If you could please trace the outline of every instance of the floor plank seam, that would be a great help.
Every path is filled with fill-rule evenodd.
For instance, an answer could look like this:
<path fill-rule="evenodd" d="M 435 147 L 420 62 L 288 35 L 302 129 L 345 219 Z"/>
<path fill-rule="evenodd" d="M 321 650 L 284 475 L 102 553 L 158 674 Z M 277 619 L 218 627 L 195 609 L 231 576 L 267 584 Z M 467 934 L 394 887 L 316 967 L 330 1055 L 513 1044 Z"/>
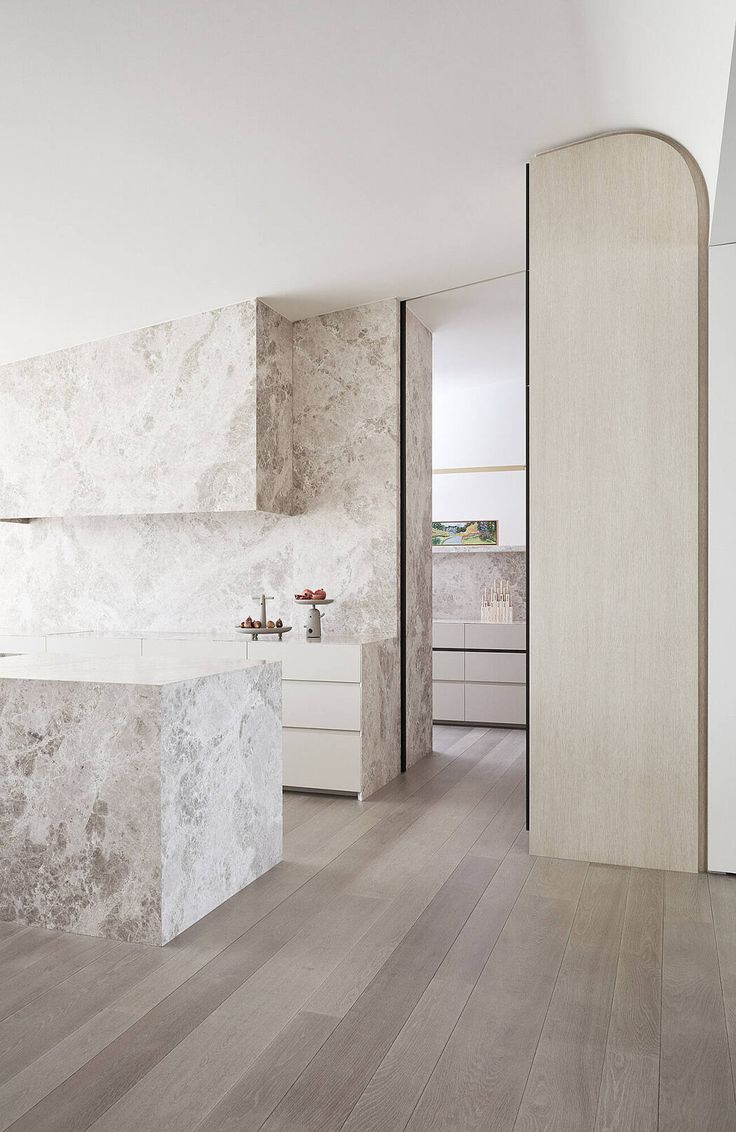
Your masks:
<path fill-rule="evenodd" d="M 542 1034 L 544 1034 L 550 1008 L 554 998 L 560 971 L 562 971 L 568 946 L 570 946 L 570 938 L 573 933 L 573 926 L 575 922 L 575 917 L 580 906 L 580 900 L 590 867 L 588 863 L 583 875 L 573 914 L 570 919 L 570 923 L 565 940 L 565 945 L 560 953 L 554 982 L 550 991 L 544 1018 L 539 1029 L 537 1040 L 534 1044 L 534 1051 L 529 1060 L 529 1067 L 523 1089 L 519 1089 L 519 1103 L 516 1107 L 516 1113 L 512 1127 L 512 1132 L 516 1126 L 529 1085 L 529 1079 L 536 1061 Z"/>
<path fill-rule="evenodd" d="M 600 1070 L 598 1088 L 598 1102 L 596 1108 L 596 1115 L 595 1128 L 598 1124 L 603 1084 L 603 1080 L 613 1015 L 613 1005 L 616 999 L 616 992 L 619 982 L 619 978 L 621 958 L 621 949 L 624 931 L 627 920 L 627 915 L 631 890 L 631 881 L 632 871 L 630 867 L 628 871 L 626 897 L 621 923 L 616 962 L 616 973 L 611 996 L 605 1042 L 603 1044 L 603 1053 Z"/>
<path fill-rule="evenodd" d="M 727 1045 L 731 1070 L 731 1079 L 734 1101 L 736 1105 L 736 1079 L 734 1075 L 734 1060 L 731 1045 L 731 1039 L 725 1009 L 726 997 L 724 987 L 720 952 L 718 944 L 718 933 L 716 932 L 710 878 L 706 876 L 706 881 L 708 889 L 709 903 L 711 914 L 711 922 L 713 930 L 721 996 L 721 1003 L 724 1015 L 724 1024 L 727 1040 Z"/>
<path fill-rule="evenodd" d="M 666 886 L 663 879 L 662 894 L 661 937 L 660 980 L 660 1001 L 659 1034 L 657 1097 L 657 1130 L 660 1126 L 661 1082 L 662 1058 L 662 1022 L 664 1010 L 664 966 L 665 944 L 665 918 L 666 896 Z"/>
<path fill-rule="evenodd" d="M 401 1129 L 396 1128 L 396 1132 L 403 1132 L 409 1125 L 431 1082 L 432 1076 L 447 1048 L 455 1032 L 467 1010 L 473 992 L 478 985 L 488 964 L 491 960 L 494 952 L 504 930 L 523 892 L 527 880 L 525 880 L 505 918 L 490 952 L 469 992 L 465 1003 L 458 1017 L 453 1025 L 428 1077 L 418 1096 L 412 1109 Z M 500 863 L 499 868 L 509 856 L 524 830 L 521 830 L 510 846 Z"/>
<path fill-rule="evenodd" d="M 16 1007 L 7 1014 L 0 1013 L 0 1023 L 5 1022 L 21 1009 L 23 1009 L 52 989 L 59 986 L 64 982 L 104 956 L 112 949 L 109 947 L 101 950 L 92 956 L 86 961 L 72 971 L 69 975 L 48 987 L 46 987 L 23 1002 L 20 1006 Z M 28 968 L 24 968 L 22 972 L 18 972 L 15 974 L 23 974 L 27 977 L 31 975 L 36 964 L 32 964 Z M 79 937 L 85 939 L 92 939 L 95 937 Z M 90 947 L 90 952 L 94 952 L 94 948 Z M 38 959 L 38 963 L 43 962 L 43 959 Z"/>
<path fill-rule="evenodd" d="M 488 882 L 479 894 L 477 898 L 472 905 L 463 920 L 444 954 L 439 960 L 436 967 L 430 976 L 426 983 L 417 997 L 416 1001 L 413 1006 L 407 1017 L 408 1018 L 416 1007 L 419 1001 L 439 969 L 442 963 L 451 949 L 454 945 L 470 917 L 487 890 L 498 870 L 497 868 L 491 877 L 490 877 Z M 347 1013 L 340 1020 L 337 1026 L 333 1032 L 334 1034 L 339 1027 L 349 1015 L 359 1001 L 362 994 L 367 992 L 372 984 L 378 978 L 386 964 L 390 958 L 390 955 L 380 969 L 374 976 L 361 993 L 361 994 Z M 287 1101 L 287 1099 L 292 1091 L 297 1085 L 309 1067 L 307 1064 L 296 1078 L 279 1103 L 279 1105 Z M 339 1127 L 342 1129 L 349 1119 L 365 1090 L 363 1090 L 343 1119 Z M 462 860 L 452 871 L 445 884 L 447 884 L 460 866 Z M 262 1129 L 274 1113 L 277 1112 L 279 1106 L 276 1107 L 266 1120 L 261 1126 Z M 395 1035 L 391 1044 L 391 1046 L 396 1039 L 407 1019 L 405 1019 L 397 1034 Z M 309 1064 L 315 1059 L 312 1058 Z M 376 1072 L 377 1070 L 379 1066 L 376 1066 Z M 387 1049 L 386 1053 L 388 1053 Z M 499 866 L 500 868 L 500 861 Z"/>

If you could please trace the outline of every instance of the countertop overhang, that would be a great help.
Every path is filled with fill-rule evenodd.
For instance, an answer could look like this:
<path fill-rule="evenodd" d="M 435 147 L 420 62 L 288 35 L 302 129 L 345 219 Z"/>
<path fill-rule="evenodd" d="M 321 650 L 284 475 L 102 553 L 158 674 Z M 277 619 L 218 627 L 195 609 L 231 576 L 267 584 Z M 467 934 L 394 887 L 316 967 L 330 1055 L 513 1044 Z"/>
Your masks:
<path fill-rule="evenodd" d="M 152 658 L 96 656 L 92 657 L 59 653 L 32 653 L 0 657 L 0 680 L 29 680 L 158 686 L 190 681 L 230 672 L 261 668 L 264 663 L 276 663 L 277 657 L 272 661 L 234 659 L 171 657 Z"/>

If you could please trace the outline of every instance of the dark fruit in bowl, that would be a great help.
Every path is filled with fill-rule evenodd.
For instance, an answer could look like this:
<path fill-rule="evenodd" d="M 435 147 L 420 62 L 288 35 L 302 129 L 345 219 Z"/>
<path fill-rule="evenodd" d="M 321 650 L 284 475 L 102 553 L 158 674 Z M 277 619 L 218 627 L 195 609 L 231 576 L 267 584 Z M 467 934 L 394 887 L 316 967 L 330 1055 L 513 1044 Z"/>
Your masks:
<path fill-rule="evenodd" d="M 275 627 L 278 628 L 282 628 L 283 626 L 283 622 L 281 618 L 276 619 Z"/>

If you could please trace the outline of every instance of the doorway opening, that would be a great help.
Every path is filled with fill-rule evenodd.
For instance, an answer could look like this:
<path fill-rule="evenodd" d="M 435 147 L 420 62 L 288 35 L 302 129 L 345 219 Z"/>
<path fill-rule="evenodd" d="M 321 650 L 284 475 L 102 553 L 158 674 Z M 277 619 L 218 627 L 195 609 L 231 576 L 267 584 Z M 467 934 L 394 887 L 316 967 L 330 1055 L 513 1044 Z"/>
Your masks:
<path fill-rule="evenodd" d="M 405 392 L 411 387 L 405 343 L 412 338 L 406 320 L 416 319 L 431 337 L 431 382 L 432 436 L 431 479 L 424 489 L 431 493 L 431 530 L 426 530 L 426 577 L 431 577 L 431 601 L 423 605 L 431 680 L 432 721 L 437 727 L 526 729 L 527 714 L 527 443 L 526 270 L 416 298 L 402 303 L 403 391 L 402 468 L 412 465 L 411 441 L 407 427 L 414 413 L 422 411 Z M 402 510 L 403 643 L 415 625 L 419 608 L 412 592 L 412 548 L 407 544 L 406 509 L 414 504 L 405 494 Z M 416 698 L 413 683 L 427 679 L 417 668 L 416 650 L 404 648 L 404 705 Z"/>

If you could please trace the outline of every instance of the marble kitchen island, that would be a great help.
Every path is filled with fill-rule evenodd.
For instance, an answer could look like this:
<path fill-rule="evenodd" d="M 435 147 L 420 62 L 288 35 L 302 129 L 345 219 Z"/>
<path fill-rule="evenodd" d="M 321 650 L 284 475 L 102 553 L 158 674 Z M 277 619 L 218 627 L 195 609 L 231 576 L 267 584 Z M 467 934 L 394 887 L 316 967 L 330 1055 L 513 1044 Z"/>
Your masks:
<path fill-rule="evenodd" d="M 83 657 L 45 653 L 0 657 L 0 920 L 22 922 L 71 932 L 160 945 L 167 942 L 279 862 L 282 848 L 281 663 L 228 659 Z"/>

